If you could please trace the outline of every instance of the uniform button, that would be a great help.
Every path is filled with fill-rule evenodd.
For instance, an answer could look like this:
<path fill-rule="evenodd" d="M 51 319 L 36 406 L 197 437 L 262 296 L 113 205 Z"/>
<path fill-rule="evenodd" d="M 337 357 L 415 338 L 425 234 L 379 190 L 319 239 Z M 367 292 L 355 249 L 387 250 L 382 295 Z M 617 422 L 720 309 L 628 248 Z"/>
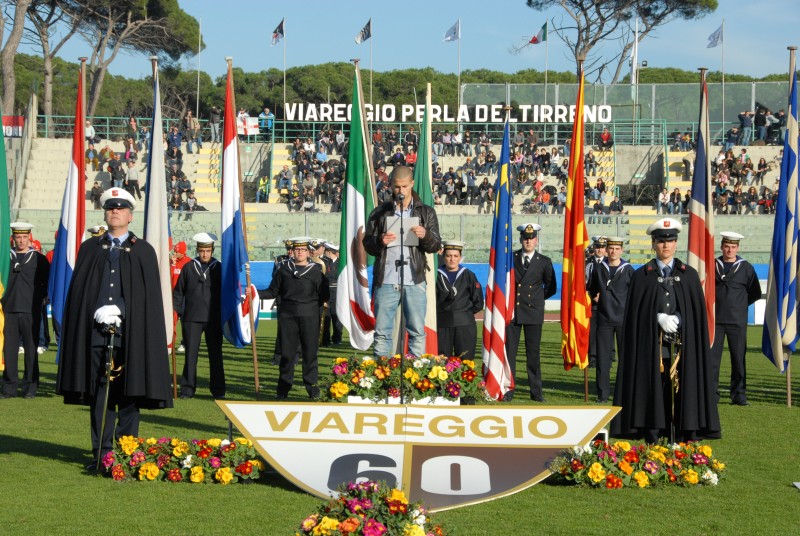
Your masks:
<path fill-rule="evenodd" d="M 112 268 L 111 273 L 115 273 L 115 269 L 114 271 Z"/>
<path fill-rule="evenodd" d="M 113 298 L 111 297 L 109 297 L 109 301 L 112 301 Z"/>
<path fill-rule="evenodd" d="M 669 296 L 669 292 L 666 292 L 665 295 L 668 296 Z"/>

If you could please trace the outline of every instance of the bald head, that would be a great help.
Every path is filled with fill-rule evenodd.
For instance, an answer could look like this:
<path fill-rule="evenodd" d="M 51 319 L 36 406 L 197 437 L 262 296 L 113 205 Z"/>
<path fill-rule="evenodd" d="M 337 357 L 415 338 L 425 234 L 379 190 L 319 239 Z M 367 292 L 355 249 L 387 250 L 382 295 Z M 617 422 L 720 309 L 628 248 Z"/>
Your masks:
<path fill-rule="evenodd" d="M 413 183 L 413 172 L 411 168 L 406 166 L 395 166 L 391 174 L 390 178 L 393 185 L 397 179 L 410 179 Z"/>

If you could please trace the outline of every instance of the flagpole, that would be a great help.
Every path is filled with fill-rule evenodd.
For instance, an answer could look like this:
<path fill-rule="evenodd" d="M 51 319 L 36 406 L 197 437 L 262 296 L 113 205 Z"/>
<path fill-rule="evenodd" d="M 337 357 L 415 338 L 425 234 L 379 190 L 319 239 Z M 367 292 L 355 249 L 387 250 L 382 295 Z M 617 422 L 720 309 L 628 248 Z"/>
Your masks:
<path fill-rule="evenodd" d="M 199 125 L 199 112 L 200 90 L 200 61 L 202 38 L 202 18 L 200 18 L 199 23 L 198 43 L 197 66 L 197 89 L 196 108 L 196 112 L 195 117 L 198 121 Z"/>
<path fill-rule="evenodd" d="M 374 72 L 373 63 L 373 32 L 372 30 L 371 17 L 369 21 L 370 35 L 370 40 L 369 38 L 370 44 L 370 104 L 373 105 L 373 70 Z"/>
<path fill-rule="evenodd" d="M 457 101 L 456 116 L 458 119 L 458 112 L 460 108 L 460 89 L 461 67 L 461 61 L 460 49 L 461 37 L 460 18 L 458 19 L 457 28 L 458 51 L 457 54 L 458 58 L 457 63 L 458 67 L 457 84 Z M 427 94 L 430 95 L 430 89 Z"/>
<path fill-rule="evenodd" d="M 83 91 L 81 92 L 83 93 L 80 97 L 83 109 L 84 120 L 86 118 L 86 90 L 85 92 L 86 84 L 86 61 L 89 59 L 86 57 L 79 57 L 80 65 L 80 73 Z"/>
<path fill-rule="evenodd" d="M 724 57 L 725 38 L 724 31 L 724 17 L 722 20 L 722 35 L 721 58 L 722 87 L 722 129 L 724 135 L 725 129 L 725 80 Z"/>
<path fill-rule="evenodd" d="M 283 117 L 283 141 L 286 141 L 286 71 L 286 45 L 287 37 L 286 39 L 285 17 L 282 19 L 283 25 L 283 40 L 284 44 L 283 49 Z M 274 139 L 273 141 L 273 147 L 274 145 Z M 237 142 L 237 148 L 238 146 L 238 140 Z M 255 340 L 255 337 L 252 338 Z M 246 241 L 246 234 L 245 239 Z"/>
<path fill-rule="evenodd" d="M 236 145 L 238 169 L 237 170 L 237 179 L 239 186 L 239 197 L 241 216 L 242 229 L 241 229 L 244 242 L 245 250 L 248 250 L 248 243 L 246 229 L 246 214 L 241 177 L 241 161 L 239 157 L 239 147 L 238 136 L 236 136 L 233 141 Z M 254 307 L 248 307 L 251 338 L 251 345 L 253 361 L 254 378 L 256 395 L 260 392 L 259 372 L 257 352 L 256 335 L 254 313 Z M 245 300 L 250 299 L 249 292 L 251 288 L 251 280 L 250 265 L 249 260 L 245 265 L 246 286 L 248 291 L 245 294 Z M 226 61 L 228 65 L 228 71 L 232 80 L 232 57 L 226 57 Z M 232 109 L 236 111 L 235 92 L 231 91 Z"/>

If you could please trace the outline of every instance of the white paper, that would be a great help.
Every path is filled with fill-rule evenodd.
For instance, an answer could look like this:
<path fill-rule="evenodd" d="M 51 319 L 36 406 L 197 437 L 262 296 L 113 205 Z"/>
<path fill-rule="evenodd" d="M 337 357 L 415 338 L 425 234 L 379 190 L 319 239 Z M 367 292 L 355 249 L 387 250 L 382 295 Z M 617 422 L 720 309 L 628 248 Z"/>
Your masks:
<path fill-rule="evenodd" d="M 403 217 L 402 224 L 404 233 L 403 246 L 419 246 L 419 238 L 411 230 L 411 228 L 420 225 L 418 217 Z M 395 239 L 386 246 L 388 247 L 400 247 L 400 216 L 391 215 L 386 217 L 387 231 L 396 235 Z"/>

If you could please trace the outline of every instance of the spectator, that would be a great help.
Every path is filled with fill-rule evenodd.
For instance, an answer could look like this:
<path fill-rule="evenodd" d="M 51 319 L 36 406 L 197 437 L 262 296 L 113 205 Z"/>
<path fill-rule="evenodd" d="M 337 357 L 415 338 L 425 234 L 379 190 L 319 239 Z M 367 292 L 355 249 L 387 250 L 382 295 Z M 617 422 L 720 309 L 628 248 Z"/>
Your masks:
<path fill-rule="evenodd" d="M 590 149 L 584 158 L 585 176 L 596 176 L 597 170 L 597 162 L 593 150 Z"/>
<path fill-rule="evenodd" d="M 741 136 L 740 134 L 739 144 L 745 146 L 749 146 L 750 143 L 753 124 L 753 116 L 752 112 L 746 111 L 742 111 L 738 116 L 741 126 Z"/>
<path fill-rule="evenodd" d="M 471 157 L 473 155 L 472 148 L 472 137 L 471 133 L 469 129 L 465 129 L 462 137 L 461 144 L 461 154 L 465 156 Z"/>
<path fill-rule="evenodd" d="M 689 206 L 691 201 L 691 189 L 688 189 L 684 195 L 684 198 L 682 204 L 682 213 L 684 214 L 688 214 L 689 210 Z"/>
<path fill-rule="evenodd" d="M 412 148 L 415 152 L 418 150 L 419 138 L 418 134 L 415 131 L 414 127 L 409 127 L 409 131 L 405 134 L 404 139 L 404 147 L 407 154 Z"/>
<path fill-rule="evenodd" d="M 738 184 L 735 188 L 733 196 L 732 212 L 736 214 L 743 214 L 744 212 L 746 202 L 745 195 L 742 190 L 742 186 Z"/>
<path fill-rule="evenodd" d="M 486 173 L 490 175 L 496 173 L 496 166 L 497 158 L 491 149 L 489 149 L 485 157 Z"/>
<path fill-rule="evenodd" d="M 266 141 L 269 141 L 271 138 L 271 134 L 274 124 L 275 115 L 271 112 L 269 108 L 265 107 L 258 117 L 259 123 L 259 130 L 262 135 L 264 135 Z"/>
<path fill-rule="evenodd" d="M 669 199 L 668 210 L 669 214 L 680 214 L 682 205 L 682 197 L 679 188 L 676 187 L 670 195 Z"/>
<path fill-rule="evenodd" d="M 753 121 L 754 126 L 756 127 L 757 137 L 758 140 L 766 142 L 767 132 L 767 117 L 766 113 L 767 111 L 763 108 L 759 108 L 757 111 Z"/>
<path fill-rule="evenodd" d="M 108 161 L 108 171 L 111 175 L 111 177 L 114 187 L 118 188 L 122 188 L 124 180 L 126 175 L 121 162 L 119 154 L 114 154 L 113 158 Z"/>
<path fill-rule="evenodd" d="M 188 154 L 193 154 L 192 147 L 196 141 L 198 153 L 202 148 L 202 143 L 200 125 L 198 119 L 192 115 L 192 111 L 187 111 L 184 121 L 184 131 L 187 142 L 187 150 Z"/>
<path fill-rule="evenodd" d="M 685 132 L 682 137 L 680 145 L 682 151 L 691 151 L 693 147 L 691 135 L 689 132 Z"/>
<path fill-rule="evenodd" d="M 724 149 L 726 152 L 732 150 L 734 146 L 738 143 L 740 135 L 739 128 L 735 126 L 726 132 L 725 139 Z"/>
<path fill-rule="evenodd" d="M 279 173 L 279 179 L 278 183 L 279 189 L 287 189 L 291 187 L 293 177 L 292 172 L 288 165 L 283 165 L 282 169 Z"/>
<path fill-rule="evenodd" d="M 182 195 L 187 193 L 192 190 L 192 185 L 188 178 L 184 175 L 181 179 L 180 177 L 177 184 L 177 190 L 178 194 L 182 196 Z"/>
<path fill-rule="evenodd" d="M 565 186 L 561 186 L 559 191 L 557 195 L 556 211 L 559 215 L 563 213 L 567 198 L 567 194 Z"/>
<path fill-rule="evenodd" d="M 88 144 L 92 144 L 99 143 L 99 138 L 96 134 L 95 130 L 90 120 L 85 120 L 85 139 Z"/>
<path fill-rule="evenodd" d="M 405 166 L 406 160 L 401 148 L 398 146 L 394 155 L 392 155 L 390 162 L 393 167 L 395 168 L 399 166 Z"/>
<path fill-rule="evenodd" d="M 755 215 L 758 214 L 759 196 L 754 186 L 751 186 L 748 190 L 745 199 L 746 205 L 745 214 L 751 214 Z"/>
<path fill-rule="evenodd" d="M 769 168 L 765 158 L 761 157 L 759 161 L 757 167 L 757 171 L 755 175 L 754 184 L 758 183 L 763 186 L 764 181 L 764 177 L 767 172 Z"/>
<path fill-rule="evenodd" d="M 624 208 L 618 196 L 615 196 L 609 206 L 609 210 L 610 214 L 615 215 L 620 215 L 624 213 Z"/>
<path fill-rule="evenodd" d="M 406 155 L 405 161 L 405 165 L 413 169 L 417 161 L 417 154 L 415 150 L 414 149 L 410 149 L 408 155 Z"/>
<path fill-rule="evenodd" d="M 104 190 L 99 181 L 95 181 L 91 190 L 90 194 L 90 198 L 93 203 L 94 209 L 98 210 L 102 209 L 102 205 L 100 203 L 100 198 L 103 194 Z"/>
<path fill-rule="evenodd" d="M 138 171 L 135 166 L 137 161 L 127 161 L 127 175 L 124 180 L 124 189 L 133 196 L 134 192 L 140 201 L 142 198 L 139 183 L 139 176 Z"/>
<path fill-rule="evenodd" d="M 173 125 L 170 129 L 169 133 L 167 135 L 167 140 L 170 147 L 175 147 L 180 151 L 182 140 L 182 135 L 177 126 Z"/>
<path fill-rule="evenodd" d="M 771 189 L 765 187 L 762 196 L 763 205 L 765 214 L 775 214 L 774 195 Z"/>
<path fill-rule="evenodd" d="M 211 143 L 221 143 L 222 139 L 220 133 L 221 112 L 217 106 L 212 106 L 210 111 L 209 118 L 210 135 L 211 139 Z"/>
<path fill-rule="evenodd" d="M 265 175 L 260 178 L 256 193 L 256 203 L 260 203 L 267 200 L 268 177 Z"/>
<path fill-rule="evenodd" d="M 184 209 L 186 212 L 184 219 L 186 221 L 191 220 L 193 213 L 198 209 L 197 200 L 194 196 L 194 190 L 187 190 L 187 198 L 184 204 Z"/>
<path fill-rule="evenodd" d="M 85 153 L 85 165 L 92 164 L 92 171 L 98 171 L 99 163 L 98 153 L 94 147 L 94 143 L 89 143 L 87 149 Z"/>
<path fill-rule="evenodd" d="M 443 135 L 438 129 L 432 133 L 432 153 L 438 156 L 443 156 L 444 146 L 444 140 Z"/>
<path fill-rule="evenodd" d="M 335 137 L 335 146 L 337 154 L 342 155 L 347 154 L 347 141 L 345 136 L 342 130 L 339 130 Z"/>
<path fill-rule="evenodd" d="M 613 145 L 613 139 L 612 135 L 608 130 L 608 129 L 604 127 L 603 131 L 600 135 L 600 141 L 599 146 L 601 150 L 610 149 Z"/>
<path fill-rule="evenodd" d="M 387 153 L 393 152 L 395 148 L 399 143 L 399 137 L 397 132 L 395 128 L 390 128 L 390 131 L 386 135 L 386 149 Z"/>

